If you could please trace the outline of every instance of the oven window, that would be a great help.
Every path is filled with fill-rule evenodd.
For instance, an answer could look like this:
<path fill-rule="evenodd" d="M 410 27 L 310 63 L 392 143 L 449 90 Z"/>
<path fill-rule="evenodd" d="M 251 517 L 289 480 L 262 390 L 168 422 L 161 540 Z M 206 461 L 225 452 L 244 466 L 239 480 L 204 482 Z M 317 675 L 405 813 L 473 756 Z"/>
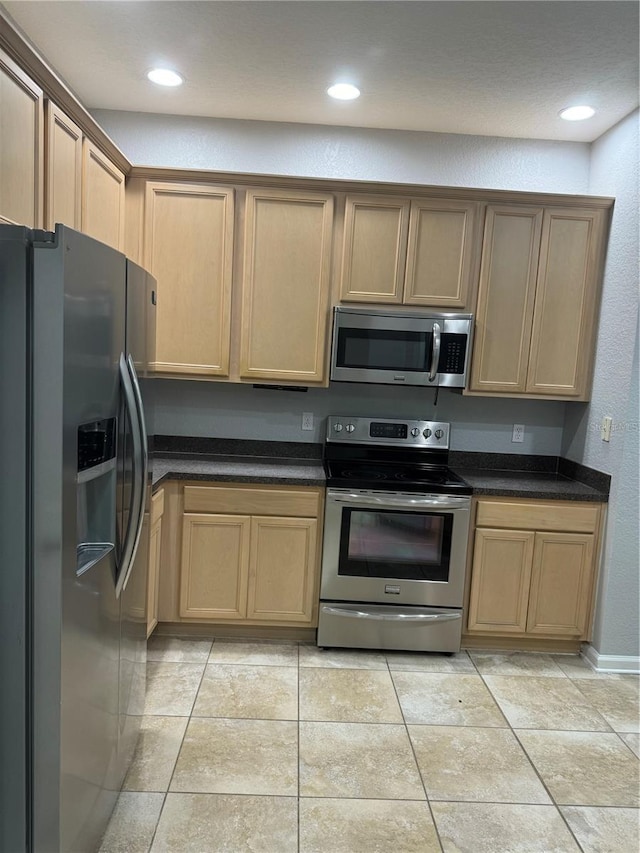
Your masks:
<path fill-rule="evenodd" d="M 453 517 L 447 513 L 421 513 L 400 511 L 355 509 L 345 508 L 342 512 L 342 518 L 338 575 L 447 582 L 449 578 L 449 569 L 452 539 Z"/>
<path fill-rule="evenodd" d="M 427 363 L 431 350 L 431 332 L 343 328 L 338 330 L 337 367 L 360 369 L 396 370 L 403 372 L 424 372 L 428 367 Z"/>

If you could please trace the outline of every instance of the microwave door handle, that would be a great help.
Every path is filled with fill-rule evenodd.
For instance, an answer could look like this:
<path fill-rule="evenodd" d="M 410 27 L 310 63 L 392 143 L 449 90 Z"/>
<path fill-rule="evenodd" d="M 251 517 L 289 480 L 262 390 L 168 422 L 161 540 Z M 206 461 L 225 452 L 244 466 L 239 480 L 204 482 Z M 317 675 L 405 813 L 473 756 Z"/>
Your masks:
<path fill-rule="evenodd" d="M 441 332 L 440 325 L 434 321 L 432 333 L 432 356 L 430 369 L 428 377 L 429 381 L 432 382 L 436 379 L 437 373 L 437 369 L 440 356 L 441 342 Z"/>

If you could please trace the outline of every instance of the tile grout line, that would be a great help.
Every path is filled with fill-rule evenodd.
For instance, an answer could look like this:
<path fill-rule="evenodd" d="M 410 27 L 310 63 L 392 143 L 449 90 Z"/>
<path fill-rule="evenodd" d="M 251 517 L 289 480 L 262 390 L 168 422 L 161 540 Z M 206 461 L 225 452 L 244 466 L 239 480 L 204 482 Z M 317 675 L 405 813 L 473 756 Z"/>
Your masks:
<path fill-rule="evenodd" d="M 487 689 L 506 720 L 508 727 L 534 772 L 556 811 L 567 828 L 571 836 L 574 840 L 579 850 L 584 853 L 584 849 L 571 828 L 566 818 L 541 775 L 514 728 L 510 723 L 506 715 L 503 711 L 481 672 L 478 670 L 480 676 Z"/>
<path fill-rule="evenodd" d="M 298 642 L 297 647 L 297 705 L 298 709 L 297 732 L 297 798 L 296 802 L 297 812 L 297 851 L 300 851 L 300 811 L 301 787 L 300 778 L 301 774 L 300 769 L 300 684 L 300 645 Z"/>
<path fill-rule="evenodd" d="M 425 795 L 426 802 L 439 846 L 441 851 L 444 851 L 444 846 L 442 842 L 439 829 L 435 818 L 422 772 L 419 765 L 402 706 L 389 664 L 388 656 L 386 654 L 385 657 L 390 678 L 402 717 L 405 733 L 408 740 L 413 758 Z"/>

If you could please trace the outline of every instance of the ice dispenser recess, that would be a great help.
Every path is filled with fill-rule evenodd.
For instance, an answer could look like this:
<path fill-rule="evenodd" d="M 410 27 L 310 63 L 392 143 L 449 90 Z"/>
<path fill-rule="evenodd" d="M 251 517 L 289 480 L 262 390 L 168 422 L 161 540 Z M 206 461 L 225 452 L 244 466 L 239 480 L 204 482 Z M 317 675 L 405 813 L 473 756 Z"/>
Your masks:
<path fill-rule="evenodd" d="M 117 440 L 117 418 L 110 418 L 83 424 L 78 427 L 77 436 L 77 564 L 76 575 L 80 576 L 115 549 L 116 464 Z"/>

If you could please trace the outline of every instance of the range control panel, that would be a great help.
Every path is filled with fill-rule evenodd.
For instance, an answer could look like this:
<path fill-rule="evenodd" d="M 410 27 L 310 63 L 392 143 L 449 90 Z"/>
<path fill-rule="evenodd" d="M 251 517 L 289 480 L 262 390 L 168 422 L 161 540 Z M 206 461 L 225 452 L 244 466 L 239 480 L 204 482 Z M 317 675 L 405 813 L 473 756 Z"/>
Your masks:
<path fill-rule="evenodd" d="M 365 418 L 349 416 L 332 416 L 327 419 L 327 428 L 326 441 L 352 444 L 356 443 L 374 445 L 448 449 L 449 445 L 450 424 L 444 422 Z"/>

